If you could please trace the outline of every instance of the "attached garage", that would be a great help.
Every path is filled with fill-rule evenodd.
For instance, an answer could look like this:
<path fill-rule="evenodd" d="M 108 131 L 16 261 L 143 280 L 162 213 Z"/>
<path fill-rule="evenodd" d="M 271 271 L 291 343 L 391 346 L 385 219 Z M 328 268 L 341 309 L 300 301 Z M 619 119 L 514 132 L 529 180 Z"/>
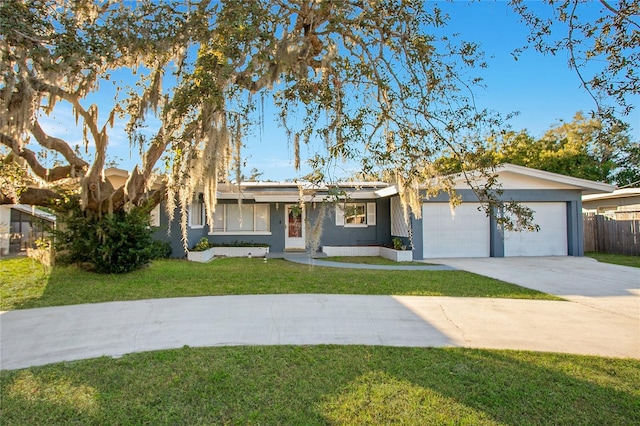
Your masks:
<path fill-rule="evenodd" d="M 538 232 L 505 232 L 504 239 L 504 256 L 564 256 L 568 254 L 568 242 L 567 219 L 566 203 L 562 202 L 547 202 L 533 203 L 523 203 L 521 204 L 534 210 L 534 221 L 540 228 Z"/>
<path fill-rule="evenodd" d="M 449 203 L 423 203 L 422 215 L 423 231 L 423 258 L 450 257 L 490 257 L 490 224 L 489 219 L 478 203 L 464 203 L 460 205 L 452 212 Z"/>

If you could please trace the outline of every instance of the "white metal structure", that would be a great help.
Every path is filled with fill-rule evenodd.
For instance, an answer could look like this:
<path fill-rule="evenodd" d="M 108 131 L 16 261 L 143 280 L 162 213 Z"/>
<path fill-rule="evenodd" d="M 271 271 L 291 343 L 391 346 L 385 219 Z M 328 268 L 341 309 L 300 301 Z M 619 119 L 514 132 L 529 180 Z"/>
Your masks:
<path fill-rule="evenodd" d="M 478 203 L 463 203 L 452 211 L 448 203 L 425 203 L 422 210 L 423 236 L 423 258 L 450 257 L 490 257 L 490 236 L 489 219 Z"/>
<path fill-rule="evenodd" d="M 566 202 L 546 202 L 535 203 L 531 202 L 522 204 L 530 208 L 534 211 L 534 221 L 541 229 L 537 232 L 510 232 L 506 231 L 504 237 L 504 253 L 505 257 L 514 256 L 564 256 L 568 255 L 567 232 Z"/>

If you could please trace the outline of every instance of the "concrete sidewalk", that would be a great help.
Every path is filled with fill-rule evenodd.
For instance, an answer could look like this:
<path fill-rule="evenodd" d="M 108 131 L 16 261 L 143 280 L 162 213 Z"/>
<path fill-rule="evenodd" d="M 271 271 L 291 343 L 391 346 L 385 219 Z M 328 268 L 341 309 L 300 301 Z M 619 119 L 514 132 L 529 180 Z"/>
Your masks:
<path fill-rule="evenodd" d="M 391 296 L 309 295 L 287 295 L 225 296 L 150 300 L 77 305 L 5 312 L 0 314 L 0 369 L 12 369 L 101 356 L 120 356 L 128 353 L 188 346 L 353 344 L 427 347 L 465 347 L 546 351 L 618 357 L 640 358 L 640 320 L 569 302 L 554 301 L 471 298 Z"/>

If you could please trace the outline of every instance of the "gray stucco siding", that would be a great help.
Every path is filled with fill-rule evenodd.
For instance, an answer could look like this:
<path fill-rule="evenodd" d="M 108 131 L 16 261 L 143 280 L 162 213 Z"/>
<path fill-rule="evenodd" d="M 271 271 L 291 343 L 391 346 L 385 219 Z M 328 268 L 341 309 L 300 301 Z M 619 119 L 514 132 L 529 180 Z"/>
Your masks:
<path fill-rule="evenodd" d="M 323 228 L 319 246 L 326 245 L 344 246 L 349 245 L 385 245 L 390 243 L 390 207 L 389 199 L 377 199 L 375 200 L 357 200 L 366 203 L 376 202 L 376 224 L 364 227 L 351 227 L 337 226 L 335 222 L 335 206 L 331 204 L 327 205 L 327 210 L 323 223 Z M 202 227 L 194 228 L 188 226 L 187 231 L 189 248 L 193 247 L 200 239 L 204 237 L 214 244 L 253 243 L 270 245 L 270 252 L 284 252 L 285 246 L 286 205 L 291 203 L 278 202 L 280 203 L 269 203 L 269 213 L 270 235 L 258 234 L 236 234 L 232 232 L 220 233 L 210 233 L 207 223 Z M 155 228 L 153 236 L 157 240 L 167 241 L 171 243 L 173 257 L 182 258 L 186 256 L 181 240 L 180 217 L 178 209 L 171 224 L 171 234 L 167 235 L 168 217 L 163 203 L 160 213 L 160 227 Z M 307 221 L 313 226 L 320 213 L 321 203 L 311 203 L 307 203 L 305 212 Z M 237 201 L 225 201 L 220 202 L 217 206 L 236 205 Z M 263 204 L 250 201 L 243 201 L 244 205 Z"/>
<path fill-rule="evenodd" d="M 168 234 L 169 220 L 166 210 L 166 205 L 162 202 L 160 210 L 160 227 L 153 227 L 153 231 L 152 237 L 157 240 L 170 242 L 172 251 L 172 257 L 178 258 L 182 258 L 186 257 L 182 241 L 182 233 L 180 225 L 180 216 L 178 208 L 174 214 L 174 219 L 170 226 L 170 234 Z M 195 228 L 187 227 L 187 235 L 189 244 L 189 248 L 193 247 L 202 237 L 207 237 L 208 228 L 206 226 L 199 228 Z"/>
<path fill-rule="evenodd" d="M 323 222 L 323 230 L 320 240 L 320 245 L 333 246 L 368 245 L 385 245 L 390 243 L 390 205 L 388 197 L 387 199 L 365 200 L 357 200 L 357 202 L 368 203 L 376 202 L 376 224 L 374 225 L 353 227 L 336 225 L 336 206 L 332 205 L 328 205 L 328 210 Z M 311 208 L 308 213 L 313 224 L 317 218 L 318 213 Z"/>

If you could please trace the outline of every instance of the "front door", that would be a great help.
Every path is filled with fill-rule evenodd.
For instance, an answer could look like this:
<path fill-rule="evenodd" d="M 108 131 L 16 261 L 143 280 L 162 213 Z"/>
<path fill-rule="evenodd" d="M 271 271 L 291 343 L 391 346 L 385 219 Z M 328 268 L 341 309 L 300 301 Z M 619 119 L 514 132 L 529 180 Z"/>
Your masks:
<path fill-rule="evenodd" d="M 285 205 L 285 249 L 305 249 L 305 242 L 304 209 L 296 204 Z"/>

